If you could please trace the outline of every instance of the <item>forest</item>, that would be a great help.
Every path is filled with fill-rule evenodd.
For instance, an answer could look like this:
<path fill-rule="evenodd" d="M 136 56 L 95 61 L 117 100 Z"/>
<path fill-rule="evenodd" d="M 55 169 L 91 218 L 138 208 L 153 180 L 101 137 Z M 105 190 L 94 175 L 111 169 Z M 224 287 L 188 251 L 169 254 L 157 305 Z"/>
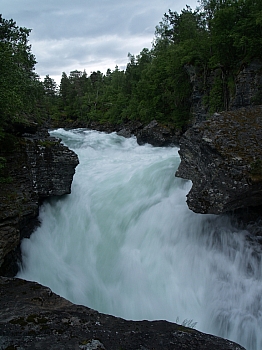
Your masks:
<path fill-rule="evenodd" d="M 31 50 L 29 42 L 30 29 L 19 27 L 13 19 L 6 20 L 0 17 L 0 140 L 18 124 L 40 123 L 44 122 L 53 125 L 69 124 L 76 121 L 86 124 L 91 122 L 119 124 L 134 120 L 146 124 L 155 119 L 164 125 L 170 125 L 178 129 L 185 129 L 190 121 L 192 112 L 192 86 L 188 72 L 191 66 L 197 70 L 204 96 L 203 100 L 208 114 L 227 109 L 230 97 L 234 92 L 234 80 L 238 71 L 255 58 L 262 59 L 262 0 L 200 0 L 198 7 L 194 10 L 187 6 L 179 13 L 170 10 L 164 14 L 161 22 L 157 25 L 151 48 L 143 48 L 138 56 L 128 53 L 129 61 L 125 70 L 121 70 L 116 66 L 114 70 L 107 69 L 106 75 L 96 70 L 89 75 L 84 71 L 73 71 L 68 74 L 62 73 L 60 85 L 56 85 L 55 81 L 48 75 L 41 81 L 35 70 L 36 59 Z M 216 71 L 211 87 L 208 78 L 213 71 Z M 262 104 L 262 94 L 253 103 Z"/>

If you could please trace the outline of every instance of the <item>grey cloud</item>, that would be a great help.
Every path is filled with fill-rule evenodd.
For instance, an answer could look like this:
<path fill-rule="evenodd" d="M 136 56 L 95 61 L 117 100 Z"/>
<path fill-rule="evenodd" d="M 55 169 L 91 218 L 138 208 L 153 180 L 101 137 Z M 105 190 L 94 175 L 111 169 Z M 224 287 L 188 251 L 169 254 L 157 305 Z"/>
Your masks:
<path fill-rule="evenodd" d="M 33 29 L 29 38 L 32 45 L 32 51 L 35 55 L 38 62 L 36 72 L 41 75 L 60 76 L 63 71 L 68 73 L 74 69 L 90 71 L 97 70 L 104 71 L 108 68 L 114 69 L 115 65 L 123 68 L 128 61 L 127 52 L 137 55 L 144 47 L 150 48 L 156 26 L 162 18 L 163 14 L 170 8 L 178 12 L 188 4 L 195 8 L 198 0 L 175 0 L 142 0 L 43 0 L 1 0 L 1 8 L 4 19 L 14 18 L 18 25 Z"/>

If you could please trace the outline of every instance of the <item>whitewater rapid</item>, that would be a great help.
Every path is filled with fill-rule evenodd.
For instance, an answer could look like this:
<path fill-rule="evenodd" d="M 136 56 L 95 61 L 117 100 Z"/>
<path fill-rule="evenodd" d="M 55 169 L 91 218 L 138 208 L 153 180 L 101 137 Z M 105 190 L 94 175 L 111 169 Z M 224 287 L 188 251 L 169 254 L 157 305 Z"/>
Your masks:
<path fill-rule="evenodd" d="M 149 145 L 138 146 L 135 138 L 126 139 L 115 134 L 106 134 L 83 129 L 67 131 L 60 129 L 52 132 L 52 136 L 60 137 L 67 146 L 78 154 L 80 162 L 73 181 L 71 194 L 45 202 L 40 211 L 41 224 L 29 238 L 22 241 L 22 265 L 18 277 L 38 282 L 49 287 L 56 293 L 77 304 L 82 304 L 105 313 L 133 320 L 160 319 L 181 323 L 186 320 L 196 322 L 196 329 L 236 341 L 250 350 L 262 350 L 262 277 L 261 250 L 248 239 L 249 233 L 236 228 L 228 217 L 196 214 L 187 209 L 186 196 L 192 184 L 174 176 L 180 161 L 177 148 L 155 148 Z"/>

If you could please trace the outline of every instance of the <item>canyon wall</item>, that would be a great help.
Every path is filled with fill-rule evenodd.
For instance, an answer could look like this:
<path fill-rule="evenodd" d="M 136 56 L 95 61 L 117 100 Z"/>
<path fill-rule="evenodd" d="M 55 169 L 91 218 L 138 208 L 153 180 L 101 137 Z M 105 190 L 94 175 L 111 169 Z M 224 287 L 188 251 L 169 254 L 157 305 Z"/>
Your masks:
<path fill-rule="evenodd" d="M 76 154 L 60 143 L 60 141 L 49 136 L 47 132 L 43 131 L 31 134 L 25 133 L 21 136 L 8 139 L 4 142 L 11 144 L 6 145 L 5 152 L 0 154 L 6 158 L 4 177 L 1 178 L 0 204 L 0 273 L 7 275 L 15 275 L 17 271 L 17 267 L 16 262 L 19 257 L 19 250 L 20 242 L 23 237 L 29 237 L 32 231 L 37 224 L 37 219 L 41 202 L 48 197 L 65 195 L 71 193 L 71 185 L 76 167 L 78 163 L 78 158 Z"/>

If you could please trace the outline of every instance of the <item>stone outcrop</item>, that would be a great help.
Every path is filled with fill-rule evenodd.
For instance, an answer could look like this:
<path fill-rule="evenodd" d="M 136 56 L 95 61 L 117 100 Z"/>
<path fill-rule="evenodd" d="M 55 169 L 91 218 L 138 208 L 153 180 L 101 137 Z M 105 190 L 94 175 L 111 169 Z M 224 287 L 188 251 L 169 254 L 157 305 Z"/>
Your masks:
<path fill-rule="evenodd" d="M 261 147 L 262 141 L 262 106 L 256 106 L 256 107 L 244 108 L 233 111 L 227 112 L 216 113 L 209 119 L 201 123 L 196 124 L 185 133 L 181 139 L 180 144 L 180 149 L 181 163 L 176 173 L 176 176 L 191 180 L 193 184 L 191 189 L 187 197 L 187 202 L 190 209 L 198 213 L 209 213 L 218 214 L 235 210 L 240 208 L 244 208 L 262 205 L 262 151 Z"/>
<path fill-rule="evenodd" d="M 0 319 L 0 349 L 78 349 L 93 350 L 97 349 L 114 350 L 120 349 L 131 350 L 137 349 L 150 350 L 166 349 L 179 350 L 183 349 L 194 350 L 245 350 L 241 346 L 227 340 L 200 332 L 177 324 L 164 321 L 127 321 L 120 318 L 102 314 L 83 306 L 75 305 L 53 293 L 50 289 L 35 283 L 17 279 L 0 278 L 0 306 L 1 310 Z"/>
<path fill-rule="evenodd" d="M 133 120 L 135 121 L 127 121 L 121 124 L 115 124 L 94 122 L 86 123 L 76 122 L 68 125 L 66 124 L 59 127 L 72 128 L 87 128 L 92 130 L 96 130 L 102 132 L 110 133 L 115 132 L 120 136 L 122 136 L 126 138 L 130 138 L 132 136 L 136 136 L 138 144 L 141 145 L 148 143 L 154 146 L 158 147 L 162 147 L 175 145 L 179 145 L 179 140 L 184 130 L 179 129 L 179 130 L 174 127 L 163 125 L 155 120 L 152 121 L 148 124 L 143 124 L 142 122 Z"/>
<path fill-rule="evenodd" d="M 139 133 L 139 131 L 143 129 L 143 125 L 141 122 L 137 121 L 129 121 L 120 126 L 118 131 L 117 132 L 118 135 L 121 136 L 128 138 Z"/>
<path fill-rule="evenodd" d="M 162 125 L 155 120 L 151 122 L 137 133 L 136 135 L 138 144 L 141 145 L 148 143 L 154 146 L 159 147 L 174 145 L 179 143 L 179 140 L 182 133 L 181 131 L 175 130 L 167 126 Z"/>
<path fill-rule="evenodd" d="M 64 146 L 55 138 L 50 137 L 43 139 L 24 137 L 26 143 L 25 148 L 27 159 L 28 169 L 30 173 L 30 179 L 32 182 L 33 190 L 37 195 L 39 199 L 54 196 L 59 196 L 71 193 L 71 185 L 77 164 L 78 164 L 78 159 L 75 153 Z"/>
<path fill-rule="evenodd" d="M 43 131 L 32 134 L 26 134 L 6 141 L 5 153 L 1 152 L 1 156 L 6 157 L 6 164 L 1 185 L 0 196 L 0 274 L 14 275 L 16 267 L 15 260 L 18 258 L 20 242 L 23 237 L 28 237 L 37 223 L 37 219 L 39 206 L 43 199 L 52 196 L 69 194 L 71 190 L 71 185 L 76 167 L 78 163 L 78 158 L 76 154 L 60 143 L 57 139 L 49 137 L 48 133 Z M 6 145 L 9 141 L 10 146 Z"/>

